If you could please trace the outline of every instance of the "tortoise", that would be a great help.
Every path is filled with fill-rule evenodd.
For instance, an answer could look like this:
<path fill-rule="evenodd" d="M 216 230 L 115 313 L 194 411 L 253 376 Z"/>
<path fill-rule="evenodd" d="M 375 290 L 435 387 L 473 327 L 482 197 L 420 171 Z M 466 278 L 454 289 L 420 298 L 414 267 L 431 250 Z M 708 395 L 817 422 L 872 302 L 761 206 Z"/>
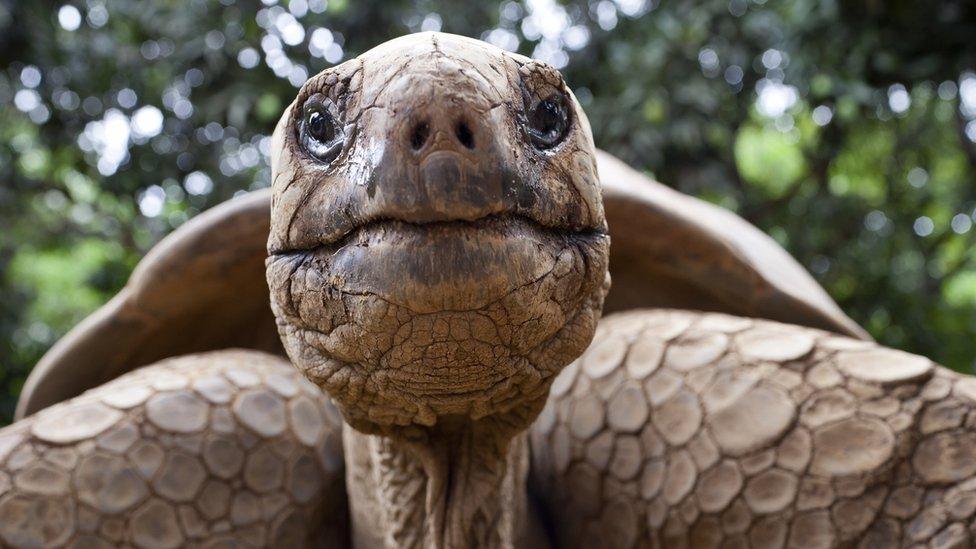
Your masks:
<path fill-rule="evenodd" d="M 12 546 L 126 546 L 157 547 L 232 545 L 399 547 L 564 546 L 783 547 L 969 545 L 976 506 L 976 382 L 918 356 L 877 346 L 776 242 L 730 212 L 669 190 L 594 148 L 587 119 L 557 69 L 472 39 L 424 32 L 393 40 L 309 79 L 284 113 L 273 135 L 271 188 L 219 205 L 175 231 L 146 256 L 121 293 L 56 344 L 34 369 L 18 402 L 18 422 L 0 431 L 0 540 Z"/>

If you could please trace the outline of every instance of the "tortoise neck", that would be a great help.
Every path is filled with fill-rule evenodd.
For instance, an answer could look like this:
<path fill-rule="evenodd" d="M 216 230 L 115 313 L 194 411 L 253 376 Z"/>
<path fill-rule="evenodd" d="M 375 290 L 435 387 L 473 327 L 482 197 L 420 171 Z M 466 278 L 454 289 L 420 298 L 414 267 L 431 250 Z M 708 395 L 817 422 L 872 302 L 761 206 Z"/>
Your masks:
<path fill-rule="evenodd" d="M 477 547 L 510 547 L 518 545 L 527 527 L 528 508 L 526 485 L 529 466 L 527 435 L 500 436 L 496 430 L 484 428 L 476 422 L 462 428 L 429 432 L 422 438 L 415 439 L 363 434 L 352 429 L 344 430 L 344 446 L 347 458 L 347 482 L 353 526 L 353 536 L 356 547 L 420 547 L 438 549 Z"/>

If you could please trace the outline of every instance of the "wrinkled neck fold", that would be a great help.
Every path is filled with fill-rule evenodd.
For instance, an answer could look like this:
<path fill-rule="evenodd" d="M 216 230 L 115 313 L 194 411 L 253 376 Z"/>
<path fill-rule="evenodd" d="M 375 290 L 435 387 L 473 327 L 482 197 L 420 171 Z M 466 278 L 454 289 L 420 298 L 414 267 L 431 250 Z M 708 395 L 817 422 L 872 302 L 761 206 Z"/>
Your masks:
<path fill-rule="evenodd" d="M 349 494 L 355 547 L 419 547 L 435 549 L 507 547 L 519 546 L 527 533 L 529 513 L 526 489 L 529 464 L 528 438 L 524 433 L 511 436 L 500 436 L 497 431 L 474 422 L 462 428 L 433 432 L 423 438 L 410 440 L 379 435 L 366 435 L 350 429 L 345 429 L 344 438 L 347 466 L 347 487 Z"/>

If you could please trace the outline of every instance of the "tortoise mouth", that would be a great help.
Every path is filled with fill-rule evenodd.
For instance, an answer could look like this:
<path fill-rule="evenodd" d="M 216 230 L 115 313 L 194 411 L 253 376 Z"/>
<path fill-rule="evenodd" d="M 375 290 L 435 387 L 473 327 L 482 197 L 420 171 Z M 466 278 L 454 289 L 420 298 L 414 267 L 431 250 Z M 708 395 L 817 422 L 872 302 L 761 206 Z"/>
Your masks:
<path fill-rule="evenodd" d="M 271 256 L 306 252 L 323 253 L 335 253 L 347 246 L 354 245 L 368 246 L 368 242 L 388 238 L 399 232 L 416 236 L 426 230 L 431 238 L 442 237 L 454 232 L 471 236 L 479 232 L 491 234 L 517 236 L 513 233 L 532 232 L 554 238 L 564 238 L 584 240 L 607 238 L 608 234 L 606 230 L 594 228 L 578 229 L 567 227 L 545 225 L 530 216 L 512 213 L 489 214 L 472 220 L 462 218 L 445 220 L 418 221 L 389 216 L 378 216 L 370 218 L 349 227 L 342 233 L 321 240 L 316 245 L 271 252 Z"/>
<path fill-rule="evenodd" d="M 294 264 L 297 272 L 312 273 L 322 289 L 349 295 L 374 295 L 392 304 L 419 313 L 478 310 L 565 267 L 560 264 L 586 262 L 609 237 L 600 229 L 577 231 L 547 228 L 524 216 L 508 214 L 486 216 L 472 221 L 462 220 L 422 222 L 409 222 L 398 219 L 378 218 L 358 226 L 331 244 L 321 244 L 311 249 L 274 253 L 269 259 L 269 264 L 279 261 Z"/>
<path fill-rule="evenodd" d="M 490 213 L 470 219 L 462 217 L 443 219 L 414 219 L 390 215 L 378 214 L 351 222 L 347 219 L 345 225 L 338 230 L 325 231 L 316 241 L 303 246 L 296 245 L 281 249 L 270 249 L 268 255 L 273 256 L 304 252 L 337 251 L 346 246 L 361 243 L 364 237 L 368 238 L 400 231 L 415 233 L 419 231 L 429 231 L 432 236 L 445 234 L 453 230 L 460 233 L 482 231 L 502 233 L 507 226 L 517 230 L 530 229 L 541 234 L 547 234 L 555 238 L 562 237 L 579 239 L 583 240 L 609 237 L 605 227 L 581 227 L 572 223 L 562 224 L 546 224 L 530 214 L 503 211 L 495 213 Z"/>

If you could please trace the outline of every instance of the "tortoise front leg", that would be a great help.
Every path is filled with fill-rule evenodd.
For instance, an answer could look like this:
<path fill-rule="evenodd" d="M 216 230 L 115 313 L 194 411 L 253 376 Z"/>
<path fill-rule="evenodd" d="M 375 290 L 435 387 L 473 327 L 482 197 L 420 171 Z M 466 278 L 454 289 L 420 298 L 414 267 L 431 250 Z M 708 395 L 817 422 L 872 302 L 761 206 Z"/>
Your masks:
<path fill-rule="evenodd" d="M 531 428 L 534 487 L 550 517 L 558 547 L 822 548 L 841 547 L 971 547 L 976 537 L 976 378 L 954 373 L 922 357 L 808 328 L 719 314 L 657 310 L 612 315 L 603 321 L 589 350 L 554 381 L 549 402 Z"/>
<path fill-rule="evenodd" d="M 325 396 L 279 357 L 251 351 L 222 351 L 170 359 L 141 369 L 0 430 L 0 540 L 9 546 L 110 546 L 173 547 L 224 541 L 234 544 L 288 546 L 335 544 L 344 547 L 347 533 L 340 418 Z"/>

